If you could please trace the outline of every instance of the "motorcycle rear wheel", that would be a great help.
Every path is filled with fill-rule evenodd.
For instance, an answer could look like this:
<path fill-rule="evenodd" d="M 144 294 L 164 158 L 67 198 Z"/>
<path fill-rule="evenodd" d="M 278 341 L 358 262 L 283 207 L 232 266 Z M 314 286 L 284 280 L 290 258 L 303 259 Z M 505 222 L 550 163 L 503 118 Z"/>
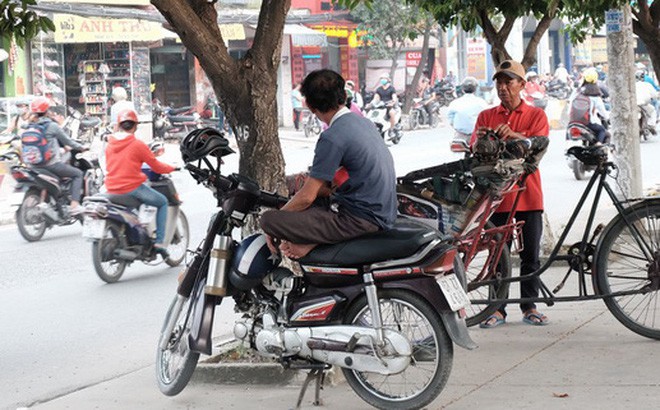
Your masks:
<path fill-rule="evenodd" d="M 420 127 L 419 114 L 417 110 L 416 110 L 412 110 L 409 116 L 409 126 L 410 130 L 415 130 Z"/>
<path fill-rule="evenodd" d="M 96 240 L 92 243 L 92 257 L 95 270 L 98 276 L 107 283 L 115 283 L 120 279 L 124 272 L 127 265 L 127 261 L 114 258 L 114 253 L 116 250 L 125 249 L 127 245 L 126 240 L 119 226 L 115 223 L 108 221 L 105 228 L 104 234 L 102 239 Z"/>
<path fill-rule="evenodd" d="M 449 377 L 453 359 L 453 346 L 439 314 L 421 297 L 411 292 L 398 289 L 379 290 L 378 295 L 384 328 L 403 334 L 413 344 L 413 353 L 410 364 L 403 372 L 391 375 L 363 372 L 345 368 L 341 369 L 348 383 L 358 396 L 371 405 L 381 409 L 400 409 L 421 408 L 432 402 L 442 391 Z M 346 316 L 346 323 L 367 326 L 372 323 L 371 313 L 365 296 L 353 303 Z"/>
<path fill-rule="evenodd" d="M 40 240 L 43 236 L 47 228 L 47 224 L 37 207 L 40 202 L 40 196 L 35 191 L 29 191 L 26 194 L 19 208 L 16 212 L 16 218 L 17 226 L 22 237 L 29 242 L 34 242 Z"/>
<path fill-rule="evenodd" d="M 189 242 L 189 227 L 187 218 L 180 208 L 177 220 L 177 225 L 171 242 L 167 249 L 170 256 L 165 260 L 166 264 L 172 267 L 180 265 L 185 257 Z"/>
<path fill-rule="evenodd" d="M 580 161 L 576 159 L 573 161 L 572 168 L 575 177 L 577 181 L 584 180 L 585 178 L 585 174 L 586 172 L 584 164 Z"/>
<path fill-rule="evenodd" d="M 199 359 L 200 353 L 191 351 L 188 344 L 188 337 L 192 320 L 188 315 L 191 301 L 195 299 L 192 296 L 186 299 L 178 315 L 174 329 L 170 335 L 164 335 L 166 324 L 173 319 L 174 309 L 178 297 L 177 295 L 172 302 L 166 315 L 161 332 L 161 339 L 167 337 L 169 341 L 166 349 L 164 350 L 158 347 L 156 361 L 156 377 L 158 386 L 161 392 L 168 396 L 173 396 L 179 394 L 187 385 L 193 374 Z"/>

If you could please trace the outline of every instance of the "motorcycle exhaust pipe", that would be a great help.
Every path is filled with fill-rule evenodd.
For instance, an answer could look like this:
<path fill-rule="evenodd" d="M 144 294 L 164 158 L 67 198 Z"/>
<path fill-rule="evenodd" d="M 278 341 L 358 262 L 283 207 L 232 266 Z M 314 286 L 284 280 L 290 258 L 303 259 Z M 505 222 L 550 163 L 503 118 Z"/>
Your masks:
<path fill-rule="evenodd" d="M 206 284 L 204 291 L 207 295 L 222 296 L 226 296 L 227 292 L 227 268 L 231 255 L 230 249 L 232 241 L 231 236 L 219 235 L 215 237 L 213 248 L 210 253 L 209 267 Z"/>
<path fill-rule="evenodd" d="M 137 253 L 132 251 L 123 249 L 115 250 L 115 251 L 113 256 L 117 259 L 119 259 L 129 261 L 133 261 L 137 259 L 138 255 Z"/>

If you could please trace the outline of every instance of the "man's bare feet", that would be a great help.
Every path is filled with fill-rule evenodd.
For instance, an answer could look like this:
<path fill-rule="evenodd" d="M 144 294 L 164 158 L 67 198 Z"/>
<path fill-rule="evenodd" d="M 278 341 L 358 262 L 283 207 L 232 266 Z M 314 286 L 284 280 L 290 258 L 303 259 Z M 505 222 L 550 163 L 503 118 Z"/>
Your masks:
<path fill-rule="evenodd" d="M 314 244 L 296 244 L 286 241 L 282 241 L 279 248 L 283 255 L 289 258 L 294 259 L 299 259 L 303 257 L 309 253 L 313 249 L 318 245 Z"/>

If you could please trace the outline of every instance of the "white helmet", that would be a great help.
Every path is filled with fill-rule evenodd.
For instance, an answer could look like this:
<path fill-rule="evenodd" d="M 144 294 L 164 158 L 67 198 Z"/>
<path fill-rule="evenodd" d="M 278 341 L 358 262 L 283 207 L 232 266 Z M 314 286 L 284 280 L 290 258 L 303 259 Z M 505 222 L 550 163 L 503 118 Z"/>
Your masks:
<path fill-rule="evenodd" d="M 528 71 L 526 74 L 526 79 L 528 82 L 531 78 L 538 77 L 538 74 L 534 71 Z"/>
<path fill-rule="evenodd" d="M 112 97 L 115 102 L 119 101 L 123 101 L 127 100 L 128 97 L 127 92 L 123 87 L 114 87 L 112 91 Z"/>

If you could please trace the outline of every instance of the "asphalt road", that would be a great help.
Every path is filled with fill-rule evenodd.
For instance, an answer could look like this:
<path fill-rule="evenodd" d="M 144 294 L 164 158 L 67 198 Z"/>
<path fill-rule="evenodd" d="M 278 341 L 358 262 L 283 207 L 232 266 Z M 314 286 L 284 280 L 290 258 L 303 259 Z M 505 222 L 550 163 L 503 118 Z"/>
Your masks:
<path fill-rule="evenodd" d="M 51 400 L 121 376 L 141 371 L 153 365 L 157 340 L 162 320 L 176 286 L 176 276 L 181 268 L 170 268 L 165 265 L 152 266 L 136 263 L 129 267 L 120 282 L 109 286 L 96 277 L 91 263 L 91 244 L 82 239 L 80 226 L 56 228 L 48 232 L 39 243 L 27 243 L 21 238 L 15 226 L 0 226 L 0 306 L 3 335 L 0 345 L 0 408 L 14 408 Z M 552 142 L 542 165 L 547 212 L 553 224 L 553 230 L 558 230 L 566 219 L 586 182 L 574 179 L 563 158 L 564 141 L 562 132 L 556 131 L 551 134 Z M 448 151 L 451 132 L 447 128 L 407 132 L 400 144 L 390 147 L 395 159 L 398 175 L 461 157 Z M 200 241 L 215 203 L 211 194 L 193 182 L 184 172 L 174 175 L 191 228 L 191 247 Z M 304 170 L 311 162 L 314 141 L 290 132 L 282 140 L 288 173 Z M 645 187 L 657 183 L 659 142 L 652 141 L 642 145 Z M 218 319 L 216 334 L 229 333 L 231 321 L 228 315 L 232 305 L 223 303 Z M 227 158 L 226 170 L 236 171 L 238 155 Z M 178 151 L 173 146 L 168 148 L 167 160 L 175 163 Z"/>

